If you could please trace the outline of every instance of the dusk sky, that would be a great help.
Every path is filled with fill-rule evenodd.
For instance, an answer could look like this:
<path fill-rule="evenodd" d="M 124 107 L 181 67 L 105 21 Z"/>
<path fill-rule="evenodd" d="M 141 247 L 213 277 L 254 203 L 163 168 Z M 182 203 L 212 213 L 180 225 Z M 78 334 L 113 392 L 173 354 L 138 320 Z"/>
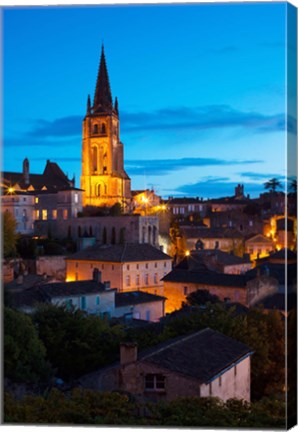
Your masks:
<path fill-rule="evenodd" d="M 132 189 L 154 188 L 159 195 L 214 197 L 233 195 L 236 183 L 245 183 L 245 192 L 255 197 L 264 190 L 263 183 L 273 177 L 283 179 L 286 174 L 286 134 L 285 130 L 286 102 L 286 3 L 226 4 L 222 4 L 123 6 L 5 8 L 3 16 L 4 32 L 4 97 L 3 104 L 4 124 L 3 169 L 7 171 L 21 171 L 23 158 L 29 157 L 31 173 L 42 173 L 47 159 L 57 162 L 70 178 L 75 172 L 77 188 L 80 184 L 81 166 L 81 131 L 89 92 L 93 99 L 102 42 L 104 46 L 113 97 L 117 96 L 119 101 L 121 139 L 124 144 L 125 168 L 132 181 Z"/>

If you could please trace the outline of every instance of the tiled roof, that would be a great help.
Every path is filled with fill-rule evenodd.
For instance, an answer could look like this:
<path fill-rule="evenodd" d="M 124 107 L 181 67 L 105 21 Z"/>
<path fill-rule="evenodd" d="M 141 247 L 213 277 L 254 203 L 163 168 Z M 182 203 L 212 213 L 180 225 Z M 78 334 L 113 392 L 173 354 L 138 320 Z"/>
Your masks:
<path fill-rule="evenodd" d="M 42 286 L 42 291 L 52 298 L 55 297 L 78 296 L 83 295 L 94 294 L 105 291 L 104 283 L 99 283 L 93 280 L 85 280 L 81 281 L 62 282 L 46 284 Z"/>
<path fill-rule="evenodd" d="M 166 299 L 165 297 L 152 294 L 146 292 L 138 291 L 131 291 L 129 292 L 124 292 L 118 293 L 118 291 L 115 295 L 115 306 L 118 307 L 130 305 L 160 301 L 164 301 Z"/>
<path fill-rule="evenodd" d="M 233 364 L 237 363 L 245 356 L 252 354 L 252 350 L 246 345 L 236 340 L 222 334 L 209 328 L 207 328 L 196 333 L 190 335 L 177 338 L 158 345 L 150 349 L 140 353 L 139 360 L 147 362 L 180 374 L 189 376 L 196 379 L 201 383 L 207 383 L 211 381 L 226 369 L 233 366 Z"/>
<path fill-rule="evenodd" d="M 278 281 L 280 285 L 285 285 L 286 281 L 286 268 L 287 270 L 287 278 L 288 284 L 295 284 L 297 279 L 297 274 L 296 263 L 285 265 L 281 263 L 272 263 L 268 261 L 258 266 L 253 269 L 246 272 L 247 277 L 256 277 L 258 274 L 270 276 L 274 278 Z"/>
<path fill-rule="evenodd" d="M 117 262 L 127 262 L 148 261 L 169 260 L 173 259 L 171 257 L 155 247 L 149 244 L 139 244 L 127 243 L 123 245 L 96 245 L 80 251 L 70 256 L 67 260 L 85 260 L 94 261 Z"/>
<path fill-rule="evenodd" d="M 185 226 L 181 227 L 181 234 L 185 236 L 187 238 L 202 238 L 200 239 L 209 238 L 243 238 L 242 234 L 236 230 L 232 229 L 213 228 L 191 227 L 190 227 Z"/>
<path fill-rule="evenodd" d="M 249 279 L 246 275 L 239 275 L 220 273 L 214 272 L 209 270 L 205 272 L 184 270 L 177 269 L 175 268 L 162 279 L 163 281 L 168 282 L 175 282 L 190 283 L 207 285 L 232 287 L 245 288 L 246 284 Z"/>
<path fill-rule="evenodd" d="M 246 256 L 242 258 L 230 253 L 224 252 L 218 249 L 205 249 L 203 250 L 191 251 L 191 255 L 189 257 L 185 257 L 190 261 L 194 261 L 193 262 L 194 267 L 198 261 L 204 262 L 208 267 L 208 264 L 217 263 L 220 265 L 237 265 L 246 264 L 250 263 L 249 256 Z"/>

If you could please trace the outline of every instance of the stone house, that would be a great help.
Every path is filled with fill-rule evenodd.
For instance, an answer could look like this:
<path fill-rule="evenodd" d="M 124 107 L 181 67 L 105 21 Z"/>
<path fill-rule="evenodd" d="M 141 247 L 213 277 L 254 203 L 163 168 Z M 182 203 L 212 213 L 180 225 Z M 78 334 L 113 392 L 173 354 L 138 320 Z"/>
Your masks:
<path fill-rule="evenodd" d="M 274 251 L 274 245 L 273 240 L 261 234 L 257 234 L 246 239 L 245 242 L 245 253 L 249 254 L 251 260 L 254 260 L 261 257 L 268 256 L 270 252 Z"/>
<path fill-rule="evenodd" d="M 137 345 L 133 343 L 122 344 L 120 348 L 120 363 L 79 378 L 79 384 L 84 387 L 102 391 L 122 391 L 130 393 L 139 401 L 149 400 L 154 401 L 170 401 L 180 397 L 218 397 L 224 401 L 231 398 L 235 398 L 250 401 L 250 358 L 252 354 L 251 349 L 242 343 L 211 329 L 207 328 L 198 332 L 166 341 L 158 345 L 138 353 Z"/>
<path fill-rule="evenodd" d="M 187 250 L 192 250 L 197 249 L 199 243 L 203 249 L 218 249 L 224 252 L 233 252 L 241 257 L 243 254 L 243 235 L 236 230 L 232 229 L 209 228 L 205 228 L 189 226 L 181 226 L 180 230 L 181 238 L 185 241 Z"/>
<path fill-rule="evenodd" d="M 186 256 L 183 261 L 186 261 L 188 268 L 191 267 L 196 268 L 197 264 L 203 263 L 207 266 L 209 270 L 212 270 L 228 274 L 242 274 L 246 272 L 252 268 L 252 264 L 247 255 L 240 257 L 231 253 L 224 252 L 218 249 L 204 249 L 200 250 L 190 251 L 190 255 Z"/>
<path fill-rule="evenodd" d="M 165 298 L 163 297 L 137 291 L 126 293 L 117 293 L 115 289 L 111 289 L 109 281 L 101 282 L 101 273 L 95 268 L 92 280 L 46 283 L 21 290 L 12 293 L 12 299 L 14 307 L 26 313 L 32 313 L 38 304 L 43 303 L 48 303 L 59 306 L 65 305 L 66 307 L 78 309 L 85 311 L 89 314 L 108 317 L 129 317 L 146 321 L 157 321 L 164 316 L 164 308 Z"/>
<path fill-rule="evenodd" d="M 193 266 L 187 267 L 184 260 L 163 278 L 164 284 L 164 294 L 167 299 L 166 304 L 166 313 L 170 313 L 181 308 L 186 299 L 189 294 L 200 289 L 205 290 L 218 297 L 221 301 L 239 303 L 247 307 L 252 306 L 263 298 L 278 291 L 278 281 L 273 277 L 266 275 L 253 275 L 249 276 L 245 274 L 227 274 L 209 270 L 203 262 L 195 268 Z"/>
<path fill-rule="evenodd" d="M 160 280 L 171 270 L 172 264 L 172 258 L 150 244 L 137 244 L 127 243 L 123 245 L 98 245 L 80 251 L 66 258 L 66 273 L 67 281 L 82 280 L 90 279 L 94 268 L 98 268 L 102 273 L 103 279 L 111 281 L 111 286 L 116 287 L 119 292 L 125 291 L 142 290 L 155 294 L 163 295 L 163 282 Z"/>

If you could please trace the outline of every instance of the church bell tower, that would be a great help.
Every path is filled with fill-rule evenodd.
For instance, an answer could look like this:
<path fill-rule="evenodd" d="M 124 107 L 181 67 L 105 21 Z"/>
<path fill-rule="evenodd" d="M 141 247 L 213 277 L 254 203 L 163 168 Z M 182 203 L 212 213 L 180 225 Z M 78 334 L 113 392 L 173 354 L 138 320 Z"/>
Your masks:
<path fill-rule="evenodd" d="M 119 127 L 118 104 L 117 97 L 113 104 L 104 50 L 102 46 L 101 56 L 94 97 L 92 106 L 90 96 L 88 95 L 86 116 L 83 121 L 82 156 L 82 165 L 81 188 L 84 190 L 83 195 L 83 206 L 110 207 L 117 203 L 121 204 L 122 208 L 125 213 L 129 212 L 131 197 L 131 192 L 130 179 L 124 169 L 123 150 L 123 145 L 120 140 L 119 135 Z"/>

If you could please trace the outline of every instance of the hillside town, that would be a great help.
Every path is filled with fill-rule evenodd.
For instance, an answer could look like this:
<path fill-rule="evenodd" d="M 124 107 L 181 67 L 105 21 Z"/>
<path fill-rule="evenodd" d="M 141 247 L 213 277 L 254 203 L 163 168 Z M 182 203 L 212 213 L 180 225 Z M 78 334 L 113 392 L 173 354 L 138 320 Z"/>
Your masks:
<path fill-rule="evenodd" d="M 154 189 L 132 190 L 130 177 L 124 166 L 124 146 L 120 138 L 118 99 L 112 99 L 105 54 L 102 48 L 94 98 L 88 97 L 82 137 L 82 173 L 79 186 L 75 178 L 68 178 L 57 162 L 47 160 L 42 173 L 32 173 L 27 157 L 18 172 L 2 172 L 1 205 L 4 232 L 2 271 L 5 305 L 4 386 L 7 393 L 6 411 L 14 423 L 17 411 L 21 422 L 40 422 L 34 409 L 31 418 L 22 405 L 28 396 L 42 395 L 55 389 L 61 393 L 60 407 L 75 400 L 68 395 L 73 388 L 93 397 L 102 393 L 103 414 L 76 418 L 76 407 L 68 420 L 61 411 L 57 419 L 51 410 L 40 421 L 60 423 L 129 424 L 160 424 L 163 414 L 147 407 L 146 403 L 168 403 L 168 412 L 174 402 L 183 411 L 182 397 L 197 403 L 196 411 L 201 412 L 207 397 L 217 414 L 219 426 L 228 426 L 221 410 L 230 410 L 230 419 L 236 419 L 236 403 L 247 423 L 235 422 L 234 426 L 249 426 L 256 420 L 248 416 L 255 411 L 264 413 L 260 428 L 267 422 L 279 428 L 285 420 L 276 409 L 288 392 L 295 393 L 292 377 L 295 371 L 285 368 L 285 322 L 291 329 L 296 317 L 297 182 L 293 179 L 285 193 L 278 179 L 269 177 L 260 196 L 252 198 L 245 192 L 245 184 L 238 184 L 228 197 L 208 198 L 189 196 L 160 197 Z M 122 417 L 113 407 L 108 418 L 106 405 L 120 406 L 120 399 L 106 400 L 108 392 L 121 399 L 126 414 Z M 194 417 L 189 423 L 182 412 L 179 425 L 211 426 Z M 165 425 L 176 425 L 173 412 Z M 55 405 L 55 394 L 46 399 Z"/>

